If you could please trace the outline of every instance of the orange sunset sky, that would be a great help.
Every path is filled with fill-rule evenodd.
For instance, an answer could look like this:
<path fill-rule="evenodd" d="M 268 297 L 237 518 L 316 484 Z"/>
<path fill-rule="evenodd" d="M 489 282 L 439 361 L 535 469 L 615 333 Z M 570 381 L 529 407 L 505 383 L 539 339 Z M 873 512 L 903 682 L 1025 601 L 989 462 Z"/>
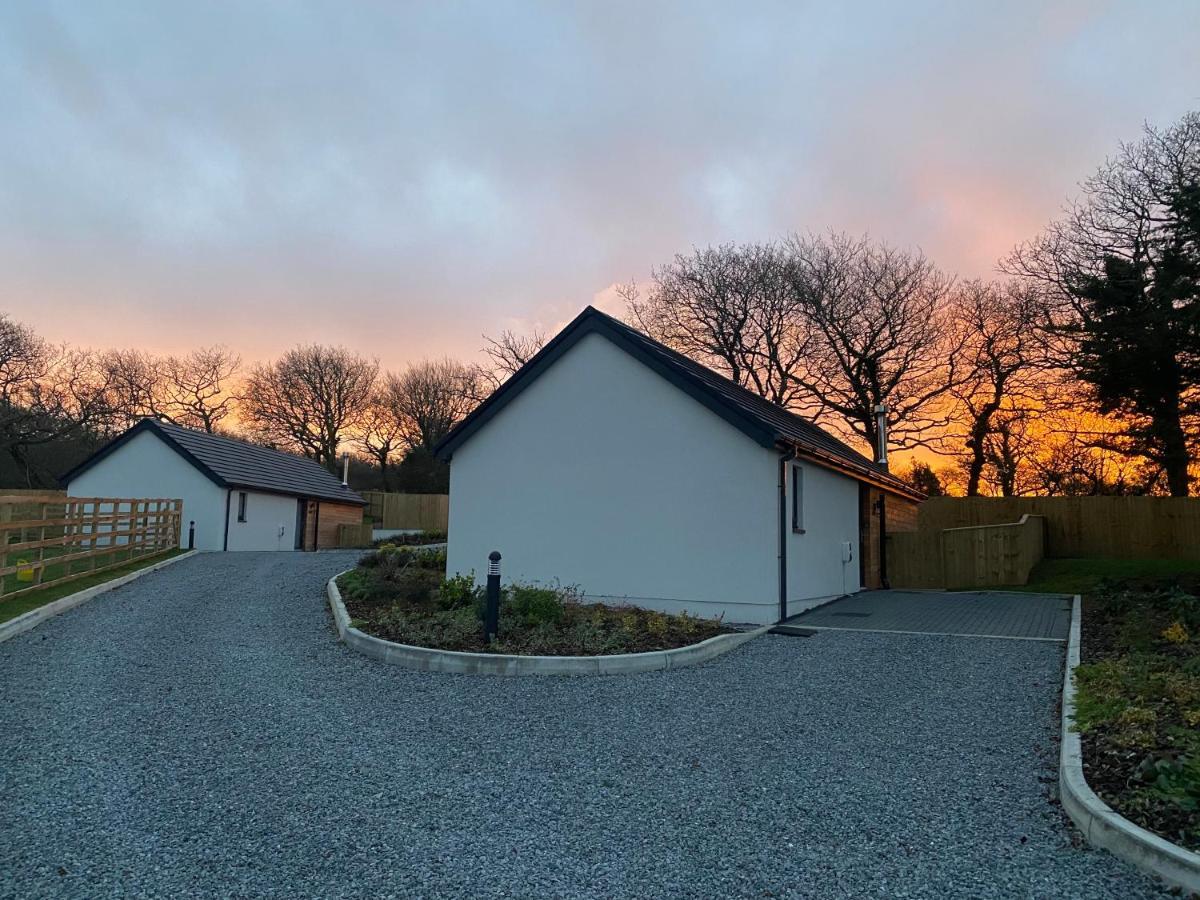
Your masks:
<path fill-rule="evenodd" d="M 251 362 L 303 342 L 342 343 L 397 368 L 416 356 L 477 354 L 481 333 L 560 326 L 588 302 L 621 313 L 612 289 L 695 245 L 770 238 L 794 230 L 848 230 L 919 248 L 962 277 L 987 276 L 1014 243 L 1037 232 L 1120 140 L 1137 139 L 1143 120 L 1165 125 L 1200 102 L 1200 2 L 1144 3 L 380 4 L 3 4 L 0 15 L 0 308 L 55 341 L 171 352 L 223 341 Z"/>

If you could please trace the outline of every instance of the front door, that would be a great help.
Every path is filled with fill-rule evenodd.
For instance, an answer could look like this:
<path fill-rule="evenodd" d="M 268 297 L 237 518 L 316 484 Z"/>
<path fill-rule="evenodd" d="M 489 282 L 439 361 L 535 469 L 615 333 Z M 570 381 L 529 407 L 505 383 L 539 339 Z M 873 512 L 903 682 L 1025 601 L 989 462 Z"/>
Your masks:
<path fill-rule="evenodd" d="M 297 499 L 297 513 L 295 530 L 294 547 L 295 551 L 304 549 L 304 540 L 307 522 L 307 502 L 304 498 Z"/>

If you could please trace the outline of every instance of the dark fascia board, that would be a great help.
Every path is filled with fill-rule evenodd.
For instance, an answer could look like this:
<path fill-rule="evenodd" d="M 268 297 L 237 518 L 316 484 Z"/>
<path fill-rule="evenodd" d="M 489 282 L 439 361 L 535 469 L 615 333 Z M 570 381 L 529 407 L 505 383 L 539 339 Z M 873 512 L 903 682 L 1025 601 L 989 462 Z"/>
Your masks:
<path fill-rule="evenodd" d="M 601 335 L 724 419 L 763 447 L 772 448 L 776 445 L 777 436 L 754 420 L 741 414 L 719 399 L 699 381 L 686 375 L 631 341 L 608 323 L 605 317 L 589 306 L 442 440 L 434 449 L 435 455 L 448 462 L 453 452 L 542 374 L 545 370 L 585 336 L 592 333 Z"/>
<path fill-rule="evenodd" d="M 228 481 L 227 486 L 233 490 L 317 501 L 329 504 L 367 507 L 371 504 L 355 492 L 354 497 L 336 498 L 325 496 L 318 496 L 311 493 L 299 490 L 286 490 L 270 489 L 255 485 Z"/>
<path fill-rule="evenodd" d="M 60 483 L 67 485 L 70 480 L 79 476 L 138 435 L 147 431 L 152 433 L 216 485 L 223 488 L 231 487 L 221 477 L 205 464 L 171 438 L 165 430 L 161 428 L 156 420 L 147 418 L 142 420 L 98 450 L 84 461 L 59 477 Z"/>
<path fill-rule="evenodd" d="M 886 491 L 904 499 L 919 502 L 927 499 L 926 495 L 905 485 L 894 483 L 891 478 L 868 472 L 859 467 L 852 466 L 827 453 L 823 453 L 805 444 L 791 440 L 787 445 L 797 458 L 802 458 L 817 465 L 881 490 Z"/>

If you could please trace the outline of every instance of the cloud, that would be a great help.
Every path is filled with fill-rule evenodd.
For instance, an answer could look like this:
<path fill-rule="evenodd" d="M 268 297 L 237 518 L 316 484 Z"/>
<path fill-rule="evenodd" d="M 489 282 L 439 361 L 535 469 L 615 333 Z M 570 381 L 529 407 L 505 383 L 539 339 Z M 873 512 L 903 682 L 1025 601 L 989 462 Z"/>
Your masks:
<path fill-rule="evenodd" d="M 127 5 L 8 3 L 0 17 L 0 306 L 50 336 L 95 345 L 136 343 L 167 350 L 224 340 L 249 357 L 270 356 L 299 341 L 344 342 L 395 366 L 416 355 L 473 354 L 482 334 L 523 322 L 551 329 L 597 296 L 612 304 L 611 285 L 639 277 L 694 244 L 770 238 L 793 230 L 845 229 L 916 246 L 963 275 L 987 275 L 998 256 L 1053 215 L 1075 184 L 1121 140 L 1135 137 L 1143 119 L 1167 123 L 1197 102 L 1199 7 L 1189 2 L 1156 4 L 1154 16 L 1127 5 L 890 3 L 863 4 L 448 4 L 353 6 L 335 3 Z"/>

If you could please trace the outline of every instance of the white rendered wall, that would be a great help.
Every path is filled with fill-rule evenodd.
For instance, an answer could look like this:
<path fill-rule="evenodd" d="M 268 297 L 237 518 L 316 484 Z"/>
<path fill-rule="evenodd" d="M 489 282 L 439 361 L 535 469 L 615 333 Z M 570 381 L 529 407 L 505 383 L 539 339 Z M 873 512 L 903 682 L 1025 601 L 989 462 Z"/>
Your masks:
<path fill-rule="evenodd" d="M 202 550 L 219 550 L 223 549 L 226 493 L 148 430 L 139 434 L 69 482 L 67 486 L 69 497 L 163 498 L 183 500 L 181 544 L 187 546 L 189 519 L 196 521 L 196 548 Z"/>
<path fill-rule="evenodd" d="M 789 615 L 802 611 L 804 606 L 796 601 L 833 596 L 854 592 L 860 589 L 858 505 L 859 501 L 859 482 L 815 465 L 801 461 L 788 466 L 788 589 Z M 802 470 L 803 535 L 791 531 L 791 495 L 794 466 Z M 854 559 L 843 563 L 843 542 L 851 542 Z"/>
<path fill-rule="evenodd" d="M 640 606 L 724 617 L 726 621 L 766 623 L 778 619 L 777 544 L 777 452 L 762 447 L 600 335 L 584 337 L 453 454 L 450 483 L 448 571 L 485 573 L 489 551 L 500 550 L 505 580 L 576 583 L 593 599 L 626 600 Z"/>
<path fill-rule="evenodd" d="M 297 501 L 295 497 L 247 491 L 246 523 L 237 521 L 238 511 L 239 491 L 234 488 L 229 506 L 228 550 L 232 551 L 245 550 L 294 550 L 297 512 Z"/>

